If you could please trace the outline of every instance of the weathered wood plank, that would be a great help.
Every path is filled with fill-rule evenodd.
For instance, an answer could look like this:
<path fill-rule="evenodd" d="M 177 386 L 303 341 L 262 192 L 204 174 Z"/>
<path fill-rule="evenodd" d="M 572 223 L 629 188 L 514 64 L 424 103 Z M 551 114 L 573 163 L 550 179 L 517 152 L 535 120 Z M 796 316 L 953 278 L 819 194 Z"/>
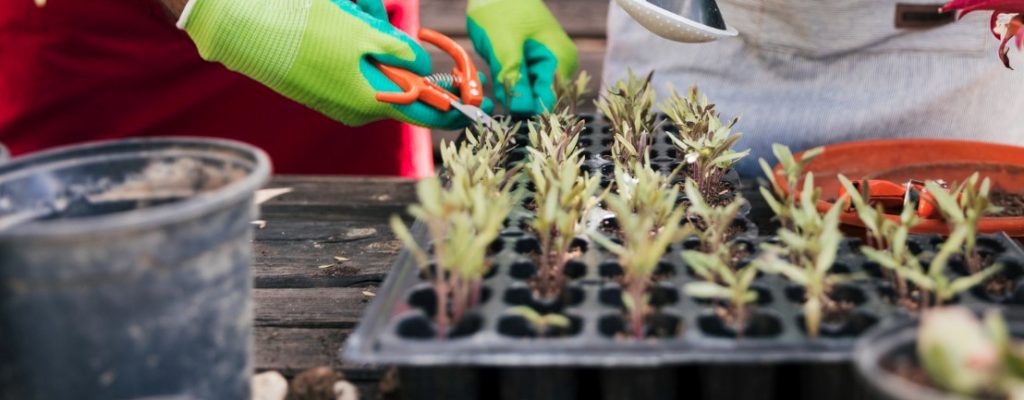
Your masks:
<path fill-rule="evenodd" d="M 254 252 L 255 288 L 343 287 L 378 282 L 384 278 L 394 257 L 401 248 L 386 221 L 391 214 L 403 212 L 413 189 L 406 180 L 378 179 L 374 185 L 362 178 L 280 177 L 270 184 L 276 187 L 293 187 L 295 191 L 274 199 L 264 205 L 264 226 L 255 231 Z M 361 209 L 335 213 L 326 221 L 323 213 L 313 217 L 307 209 L 303 216 L 288 212 L 287 203 L 303 209 L 311 206 L 298 204 L 324 204 L 329 200 L 340 206 L 356 203 L 370 204 Z M 343 190 L 348 187 L 349 196 L 324 196 L 312 193 L 317 191 Z M 349 259 L 339 262 L 335 257 Z M 317 267 L 331 265 L 328 269 Z"/>
<path fill-rule="evenodd" d="M 262 205 L 265 209 L 288 205 L 305 206 L 369 206 L 405 206 L 414 200 L 414 181 L 407 179 L 383 177 L 348 177 L 276 175 L 266 187 L 290 187 L 294 191 L 274 198 Z"/>
<path fill-rule="evenodd" d="M 255 258 L 253 266 L 255 287 L 260 288 L 343 287 L 381 282 L 388 271 L 395 256 L 401 248 L 400 243 L 393 237 L 385 224 L 377 223 L 366 229 L 376 229 L 380 233 L 377 239 L 354 242 L 336 242 L 312 240 L 290 241 L 258 241 L 254 243 Z M 338 261 L 333 257 L 341 257 L 349 260 Z"/>
<path fill-rule="evenodd" d="M 311 221 L 384 220 L 393 214 L 400 213 L 415 199 L 414 181 L 396 178 L 336 178 L 311 176 L 307 177 L 276 177 L 267 187 L 290 187 L 294 191 L 274 198 L 261 206 L 261 218 L 269 222 L 275 219 L 303 219 Z"/>
<path fill-rule="evenodd" d="M 367 285 L 366 287 L 352 288 L 316 288 L 294 289 L 253 289 L 254 307 L 254 324 L 258 327 L 330 328 L 335 329 L 354 328 L 371 298 L 364 295 L 363 291 L 376 292 L 376 285 Z"/>
<path fill-rule="evenodd" d="M 546 0 L 545 2 L 565 30 L 573 37 L 604 37 L 606 33 L 606 23 L 609 4 L 609 0 Z M 466 31 L 466 23 L 465 12 L 466 0 L 423 0 L 420 5 L 421 21 L 422 26 L 443 32 L 450 35 L 464 35 Z"/>

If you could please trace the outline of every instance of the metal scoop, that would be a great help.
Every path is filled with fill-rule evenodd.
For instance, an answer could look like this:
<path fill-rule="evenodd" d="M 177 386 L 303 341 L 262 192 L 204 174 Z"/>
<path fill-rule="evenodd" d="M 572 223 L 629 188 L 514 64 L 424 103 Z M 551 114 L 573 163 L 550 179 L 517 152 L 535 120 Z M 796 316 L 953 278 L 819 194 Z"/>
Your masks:
<path fill-rule="evenodd" d="M 619 5 L 633 18 L 648 30 L 663 38 L 674 41 L 691 43 L 710 42 L 721 38 L 737 36 L 738 32 L 733 28 L 727 27 L 715 0 L 615 0 Z"/>

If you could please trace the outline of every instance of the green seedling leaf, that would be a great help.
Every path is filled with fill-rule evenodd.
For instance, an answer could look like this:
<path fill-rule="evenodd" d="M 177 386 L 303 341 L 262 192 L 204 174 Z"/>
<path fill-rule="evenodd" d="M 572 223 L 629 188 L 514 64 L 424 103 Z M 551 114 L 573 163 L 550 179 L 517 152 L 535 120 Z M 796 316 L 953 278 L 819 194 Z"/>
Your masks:
<path fill-rule="evenodd" d="M 545 316 L 546 324 L 548 326 L 565 329 L 570 327 L 571 323 L 569 318 L 563 315 L 557 314 L 549 314 Z"/>
<path fill-rule="evenodd" d="M 723 299 L 728 300 L 732 298 L 732 292 L 727 288 L 708 282 L 692 282 L 687 284 L 683 287 L 686 294 L 692 297 L 698 298 L 719 299 Z"/>
<path fill-rule="evenodd" d="M 966 291 L 985 282 L 986 281 L 1001 270 L 1003 266 L 1000 264 L 995 264 L 975 274 L 954 279 L 950 285 L 948 297 L 942 300 L 949 300 L 955 295 Z"/>
<path fill-rule="evenodd" d="M 408 229 L 402 221 L 397 215 L 392 215 L 389 221 L 391 227 L 396 236 L 405 246 L 416 261 L 417 265 L 421 268 L 426 268 L 430 264 L 428 255 L 420 247 Z"/>
<path fill-rule="evenodd" d="M 935 199 L 940 210 L 947 220 L 954 223 L 962 223 L 965 218 L 963 211 L 955 198 L 949 192 L 934 181 L 927 181 L 925 184 L 926 189 Z"/>

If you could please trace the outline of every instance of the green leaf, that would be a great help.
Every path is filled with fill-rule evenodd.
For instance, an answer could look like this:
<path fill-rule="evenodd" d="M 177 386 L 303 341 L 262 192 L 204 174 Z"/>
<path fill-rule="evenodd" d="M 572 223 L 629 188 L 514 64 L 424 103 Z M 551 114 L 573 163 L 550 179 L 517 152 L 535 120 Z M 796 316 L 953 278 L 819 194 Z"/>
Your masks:
<path fill-rule="evenodd" d="M 430 263 L 428 255 L 422 249 L 418 244 L 411 233 L 402 221 L 398 215 L 391 215 L 389 222 L 391 227 L 396 236 L 405 246 L 415 259 L 417 264 L 421 269 L 428 267 Z"/>
<path fill-rule="evenodd" d="M 805 165 L 825 152 L 825 147 L 816 147 L 811 149 L 807 150 L 802 153 L 801 160 L 802 165 Z"/>
<path fill-rule="evenodd" d="M 547 324 L 545 325 L 564 329 L 567 328 L 572 324 L 569 318 L 563 315 L 559 314 L 549 314 L 544 317 Z"/>
<path fill-rule="evenodd" d="M 786 211 L 785 206 L 778 202 L 772 194 L 768 189 L 764 187 L 760 187 L 759 189 L 764 200 L 768 205 L 775 215 L 783 215 Z"/>
<path fill-rule="evenodd" d="M 781 274 L 791 281 L 802 286 L 806 286 L 810 283 L 808 278 L 807 273 L 804 269 L 790 263 L 774 254 L 765 254 L 755 259 L 753 265 L 764 272 L 772 274 Z"/>
<path fill-rule="evenodd" d="M 953 295 L 964 292 L 972 288 L 981 284 L 986 281 L 995 274 L 999 272 L 1002 268 L 1002 264 L 995 264 L 975 274 L 954 279 L 949 288 L 950 295 L 945 300 L 949 300 Z"/>
<path fill-rule="evenodd" d="M 627 310 L 636 310 L 636 304 L 633 297 L 628 292 L 624 291 L 621 294 L 621 300 L 623 304 Z"/>
<path fill-rule="evenodd" d="M 697 298 L 720 299 L 730 300 L 732 296 L 732 292 L 727 288 L 708 282 L 691 282 L 684 285 L 684 290 L 687 295 Z"/>
<path fill-rule="evenodd" d="M 965 217 L 963 211 L 955 198 L 947 191 L 934 181 L 927 181 L 925 184 L 927 190 L 935 199 L 940 210 L 944 216 L 952 222 L 959 223 L 963 221 Z"/>
<path fill-rule="evenodd" d="M 772 147 L 773 152 L 785 171 L 792 171 L 796 170 L 797 166 L 796 162 L 789 148 L 781 144 L 775 143 Z"/>
<path fill-rule="evenodd" d="M 595 231 L 591 231 L 587 233 L 588 237 L 595 242 L 610 252 L 617 255 L 622 256 L 628 254 L 626 248 L 614 242 L 613 242 L 602 234 Z"/>

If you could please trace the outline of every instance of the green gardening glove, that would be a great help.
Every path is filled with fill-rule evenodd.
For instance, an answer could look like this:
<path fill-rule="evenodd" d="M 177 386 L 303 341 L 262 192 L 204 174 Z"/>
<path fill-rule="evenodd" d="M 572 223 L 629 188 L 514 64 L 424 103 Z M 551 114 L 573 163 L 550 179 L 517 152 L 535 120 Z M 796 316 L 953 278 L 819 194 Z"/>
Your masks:
<path fill-rule="evenodd" d="M 488 62 L 495 87 L 496 98 L 514 115 L 526 116 L 538 114 L 552 108 L 556 100 L 553 87 L 555 75 L 568 80 L 577 70 L 577 51 L 574 44 L 541 0 L 469 0 L 467 8 L 467 26 L 469 35 L 478 53 Z M 511 86 L 511 94 L 506 89 L 506 85 Z"/>
<path fill-rule="evenodd" d="M 358 5 L 349 0 L 191 0 L 179 23 L 192 38 L 204 59 L 219 62 L 266 85 L 283 95 L 308 106 L 345 124 L 356 126 L 387 118 L 435 128 L 456 129 L 466 126 L 471 122 L 455 110 L 442 112 L 420 102 L 407 105 L 394 105 L 376 101 L 376 94 L 381 91 L 398 92 L 400 88 L 373 66 L 372 60 L 427 76 L 432 72 L 431 60 L 426 51 L 410 37 L 390 24 L 381 0 L 359 0 Z M 488 111 L 489 103 L 481 107 Z"/>

